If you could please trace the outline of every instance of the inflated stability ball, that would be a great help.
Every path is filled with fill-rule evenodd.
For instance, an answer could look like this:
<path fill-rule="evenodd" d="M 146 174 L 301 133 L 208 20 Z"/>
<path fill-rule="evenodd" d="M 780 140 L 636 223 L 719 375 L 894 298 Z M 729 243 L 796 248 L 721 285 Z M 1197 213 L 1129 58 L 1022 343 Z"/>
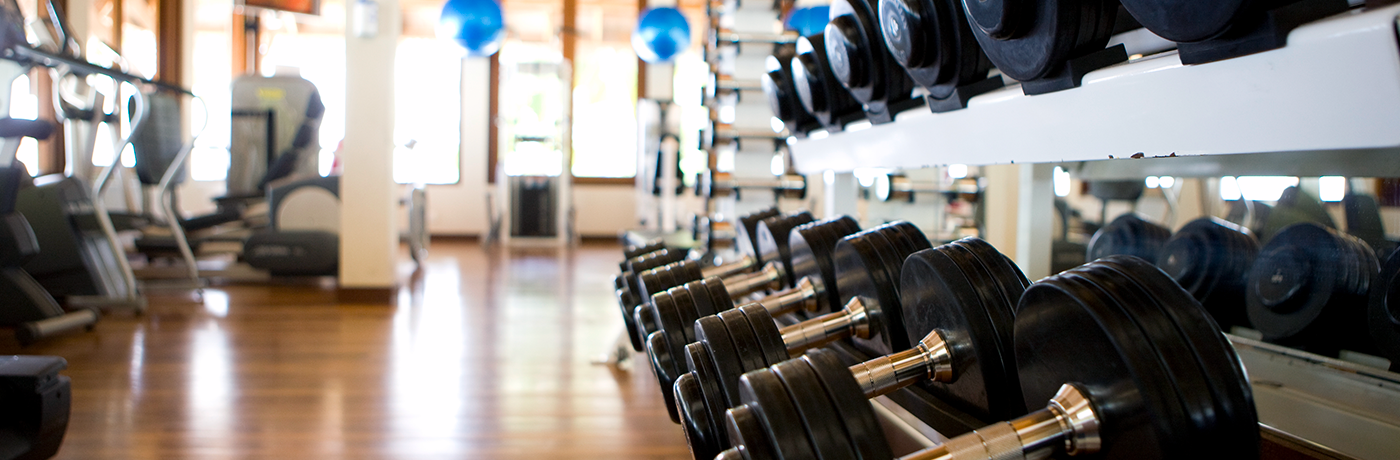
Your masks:
<path fill-rule="evenodd" d="M 669 62 L 678 54 L 689 46 L 691 37 L 689 26 L 684 16 L 675 8 L 665 7 L 651 8 L 642 15 L 632 35 L 633 49 L 642 60 L 654 64 Z"/>
<path fill-rule="evenodd" d="M 792 11 L 785 22 L 785 28 L 796 31 L 802 36 L 810 36 L 822 32 L 829 21 L 829 6 L 816 6 L 800 8 Z"/>
<path fill-rule="evenodd" d="M 496 0 L 449 0 L 443 5 L 437 31 L 438 37 L 452 39 L 465 48 L 470 56 L 489 56 L 497 52 L 505 36 L 504 20 L 501 7 Z"/>

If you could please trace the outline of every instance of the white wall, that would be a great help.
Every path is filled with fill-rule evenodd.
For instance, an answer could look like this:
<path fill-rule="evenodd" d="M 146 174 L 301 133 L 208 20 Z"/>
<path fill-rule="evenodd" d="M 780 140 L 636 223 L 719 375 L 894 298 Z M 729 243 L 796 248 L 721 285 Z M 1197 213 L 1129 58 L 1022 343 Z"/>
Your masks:
<path fill-rule="evenodd" d="M 635 189 L 628 185 L 585 185 L 575 184 L 574 189 L 575 221 L 577 233 L 583 236 L 615 236 L 625 231 L 636 227 L 636 200 Z"/>
<path fill-rule="evenodd" d="M 461 84 L 462 103 L 461 124 L 461 173 L 459 183 L 450 185 L 430 185 L 427 189 L 427 207 L 429 232 L 435 235 L 482 235 L 487 227 L 486 206 L 487 176 L 489 99 L 489 60 L 485 58 L 469 58 L 463 60 Z"/>

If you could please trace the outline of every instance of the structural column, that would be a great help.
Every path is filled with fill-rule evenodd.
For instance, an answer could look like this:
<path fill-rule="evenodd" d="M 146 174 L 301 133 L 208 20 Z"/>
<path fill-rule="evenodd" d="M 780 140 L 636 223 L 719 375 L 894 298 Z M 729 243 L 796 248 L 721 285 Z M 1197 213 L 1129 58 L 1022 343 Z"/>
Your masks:
<path fill-rule="evenodd" d="M 396 283 L 396 268 L 398 249 L 397 215 L 398 188 L 393 180 L 394 84 L 395 52 L 400 32 L 400 7 L 397 0 L 350 0 L 346 27 L 346 132 L 342 153 L 343 172 L 340 188 L 342 205 L 341 216 L 340 287 L 356 289 L 392 289 Z"/>

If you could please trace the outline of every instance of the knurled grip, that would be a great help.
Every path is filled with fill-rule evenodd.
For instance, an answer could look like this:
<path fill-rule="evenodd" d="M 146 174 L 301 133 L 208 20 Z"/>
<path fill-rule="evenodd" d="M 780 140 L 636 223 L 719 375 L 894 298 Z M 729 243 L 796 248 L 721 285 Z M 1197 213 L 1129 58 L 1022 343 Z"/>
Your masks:
<path fill-rule="evenodd" d="M 1009 423 L 1001 422 L 983 428 L 951 439 L 944 446 L 951 460 L 1024 460 L 1022 446 L 1019 437 Z"/>

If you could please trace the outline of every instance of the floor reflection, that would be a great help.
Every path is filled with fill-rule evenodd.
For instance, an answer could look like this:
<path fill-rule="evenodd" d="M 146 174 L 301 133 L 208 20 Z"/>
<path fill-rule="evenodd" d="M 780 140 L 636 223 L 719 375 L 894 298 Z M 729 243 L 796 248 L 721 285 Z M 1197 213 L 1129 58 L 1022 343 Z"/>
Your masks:
<path fill-rule="evenodd" d="M 484 250 L 472 242 L 436 241 L 423 268 L 406 280 L 393 306 L 337 302 L 335 292 L 314 285 L 228 286 L 206 289 L 203 305 L 189 303 L 187 293 L 153 294 L 147 315 L 105 315 L 94 332 L 57 338 L 22 350 L 7 336 L 0 337 L 0 353 L 52 354 L 68 359 L 75 407 L 60 458 L 687 458 L 681 430 L 667 419 L 656 384 L 643 363 L 630 373 L 589 361 L 607 350 L 622 331 L 610 288 L 619 248 L 609 245 L 574 249 Z"/>

